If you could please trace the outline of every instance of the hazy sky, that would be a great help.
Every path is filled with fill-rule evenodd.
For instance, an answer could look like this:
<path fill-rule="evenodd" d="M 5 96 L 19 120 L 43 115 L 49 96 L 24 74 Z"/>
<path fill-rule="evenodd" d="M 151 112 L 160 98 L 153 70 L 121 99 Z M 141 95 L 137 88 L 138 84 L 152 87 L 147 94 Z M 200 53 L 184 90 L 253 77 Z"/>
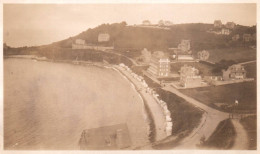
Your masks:
<path fill-rule="evenodd" d="M 200 22 L 205 23 L 213 23 L 215 19 L 221 19 L 223 24 L 228 21 L 232 21 L 239 24 L 251 26 L 256 24 L 256 4 L 33 4 L 4 4 L 4 15 L 3 13 L 4 21 L 4 41 L 7 45 L 16 47 L 21 46 L 27 46 L 48 44 L 57 41 L 76 35 L 83 31 L 97 26 L 103 23 L 111 23 L 125 21 L 130 25 L 135 24 L 140 24 L 143 20 L 147 19 L 156 24 L 160 19 L 172 21 L 174 24 L 183 23 L 196 23 Z"/>

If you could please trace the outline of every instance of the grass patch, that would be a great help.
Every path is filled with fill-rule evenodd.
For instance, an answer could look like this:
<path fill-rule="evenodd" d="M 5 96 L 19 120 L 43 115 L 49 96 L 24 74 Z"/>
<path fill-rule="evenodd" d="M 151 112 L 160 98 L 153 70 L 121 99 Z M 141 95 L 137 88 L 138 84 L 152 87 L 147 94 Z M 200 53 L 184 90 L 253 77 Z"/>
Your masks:
<path fill-rule="evenodd" d="M 243 125 L 247 132 L 249 140 L 249 150 L 256 150 L 257 148 L 257 119 L 256 115 L 252 116 L 249 116 L 241 119 L 240 121 L 242 125 Z"/>
<path fill-rule="evenodd" d="M 232 60 L 236 62 L 243 62 L 247 61 L 256 60 L 256 49 L 252 49 L 247 47 L 237 47 L 235 48 L 230 48 L 214 49 L 208 50 L 210 54 L 209 61 L 216 62 L 218 62 L 222 60 L 222 59 L 227 60 Z"/>
<path fill-rule="evenodd" d="M 214 132 L 213 133 L 208 139 L 208 140 L 201 144 L 203 145 L 200 146 L 205 147 L 220 149 L 228 149 L 232 147 L 233 146 L 236 135 L 236 133 L 233 125 L 230 119 L 226 119 L 228 120 L 221 121 Z"/>
<path fill-rule="evenodd" d="M 143 76 L 143 71 L 148 69 L 149 66 L 134 66 L 131 68 L 133 72 L 139 75 Z"/>
<path fill-rule="evenodd" d="M 248 82 L 232 84 L 225 85 L 219 86 L 204 87 L 198 88 L 179 90 L 189 96 L 207 105 L 220 110 L 228 112 L 232 110 L 229 108 L 219 107 L 214 103 L 223 103 L 227 105 L 231 105 L 234 104 L 235 100 L 239 100 L 239 104 L 236 108 L 237 112 L 246 112 L 250 111 L 251 112 L 256 111 L 256 81 L 252 81 L 254 82 Z"/>

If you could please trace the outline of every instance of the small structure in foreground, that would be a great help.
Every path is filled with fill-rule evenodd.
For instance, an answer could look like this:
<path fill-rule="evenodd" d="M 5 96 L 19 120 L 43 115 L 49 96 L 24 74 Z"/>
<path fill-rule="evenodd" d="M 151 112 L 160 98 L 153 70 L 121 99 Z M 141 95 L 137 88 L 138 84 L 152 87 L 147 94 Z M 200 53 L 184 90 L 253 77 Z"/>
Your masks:
<path fill-rule="evenodd" d="M 245 71 L 244 66 L 237 64 L 231 66 L 226 70 L 221 71 L 223 72 L 223 80 L 226 81 L 231 80 L 246 79 L 246 69 Z"/>
<path fill-rule="evenodd" d="M 183 65 L 185 66 L 181 67 L 180 72 L 180 85 L 185 88 L 197 87 L 201 86 L 202 82 L 202 79 L 200 75 L 199 74 L 199 70 L 191 66 Z"/>
<path fill-rule="evenodd" d="M 79 146 L 81 150 L 114 150 L 123 149 L 127 148 L 131 146 L 131 140 L 129 134 L 128 129 L 126 124 L 118 124 L 116 125 L 108 126 L 90 129 L 84 130 L 83 131 L 80 138 L 79 142 Z"/>
<path fill-rule="evenodd" d="M 165 55 L 165 53 L 161 51 L 157 51 L 153 53 L 151 58 L 150 65 L 150 66 L 147 71 L 152 74 L 158 77 L 168 77 L 170 74 L 170 61 L 167 55 Z"/>

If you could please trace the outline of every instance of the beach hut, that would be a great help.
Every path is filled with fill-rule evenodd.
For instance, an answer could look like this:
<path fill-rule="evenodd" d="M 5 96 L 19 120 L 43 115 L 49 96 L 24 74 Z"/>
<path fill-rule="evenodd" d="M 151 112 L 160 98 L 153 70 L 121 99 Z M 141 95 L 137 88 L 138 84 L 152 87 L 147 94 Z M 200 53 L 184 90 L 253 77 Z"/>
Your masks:
<path fill-rule="evenodd" d="M 171 122 L 171 120 L 172 120 L 170 116 L 166 116 L 166 120 L 167 122 Z"/>

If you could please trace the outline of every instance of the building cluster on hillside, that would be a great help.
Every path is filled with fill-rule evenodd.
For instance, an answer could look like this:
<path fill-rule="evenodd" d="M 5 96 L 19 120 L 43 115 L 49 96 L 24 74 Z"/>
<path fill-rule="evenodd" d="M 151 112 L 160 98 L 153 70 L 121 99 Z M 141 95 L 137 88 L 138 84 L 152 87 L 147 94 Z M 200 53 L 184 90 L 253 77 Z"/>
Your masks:
<path fill-rule="evenodd" d="M 221 28 L 234 29 L 236 25 L 234 22 L 228 22 L 224 25 L 223 25 L 221 20 L 215 20 L 214 23 L 214 28 Z"/>
<path fill-rule="evenodd" d="M 212 29 L 209 31 L 207 32 L 213 33 L 219 35 L 230 35 L 231 31 L 235 28 L 236 24 L 233 22 L 227 22 L 226 24 L 222 24 L 222 21 L 220 20 L 215 20 L 214 23 L 214 29 Z"/>
<path fill-rule="evenodd" d="M 180 68 L 179 74 L 175 74 L 171 73 L 171 63 L 174 65 L 174 63 L 183 62 L 192 62 L 203 61 L 207 61 L 209 57 L 209 51 L 203 50 L 198 52 L 198 59 L 194 60 L 192 54 L 190 40 L 181 40 L 181 42 L 177 48 L 169 48 L 169 50 L 173 50 L 173 56 L 172 61 L 170 60 L 169 55 L 161 51 L 157 51 L 152 54 L 146 49 L 142 50 L 143 62 L 149 63 L 149 66 L 146 72 L 156 78 L 164 78 L 179 77 L 178 85 L 181 88 L 186 88 L 201 87 L 211 85 L 218 85 L 231 83 L 238 82 L 248 81 L 252 79 L 246 78 L 246 72 L 243 66 L 239 65 L 234 65 L 230 66 L 227 70 L 223 71 L 223 76 L 201 76 L 198 69 L 194 67 L 185 65 Z M 239 35 L 237 35 L 234 39 L 239 38 Z"/>
<path fill-rule="evenodd" d="M 115 48 L 112 46 L 108 46 L 96 45 L 88 43 L 86 43 L 86 41 L 82 39 L 76 39 L 75 42 L 72 43 L 72 49 L 84 49 L 99 50 L 103 51 L 107 50 L 111 50 Z M 103 42 L 108 42 L 110 39 L 110 35 L 106 33 L 100 33 L 98 36 L 97 40 L 102 43 Z"/>
<path fill-rule="evenodd" d="M 248 42 L 257 40 L 256 39 L 256 33 L 252 34 L 244 33 L 242 36 L 241 40 L 243 40 L 243 42 Z M 240 39 L 240 35 L 238 34 L 236 34 L 232 36 L 232 40 L 234 41 L 238 41 Z"/>

